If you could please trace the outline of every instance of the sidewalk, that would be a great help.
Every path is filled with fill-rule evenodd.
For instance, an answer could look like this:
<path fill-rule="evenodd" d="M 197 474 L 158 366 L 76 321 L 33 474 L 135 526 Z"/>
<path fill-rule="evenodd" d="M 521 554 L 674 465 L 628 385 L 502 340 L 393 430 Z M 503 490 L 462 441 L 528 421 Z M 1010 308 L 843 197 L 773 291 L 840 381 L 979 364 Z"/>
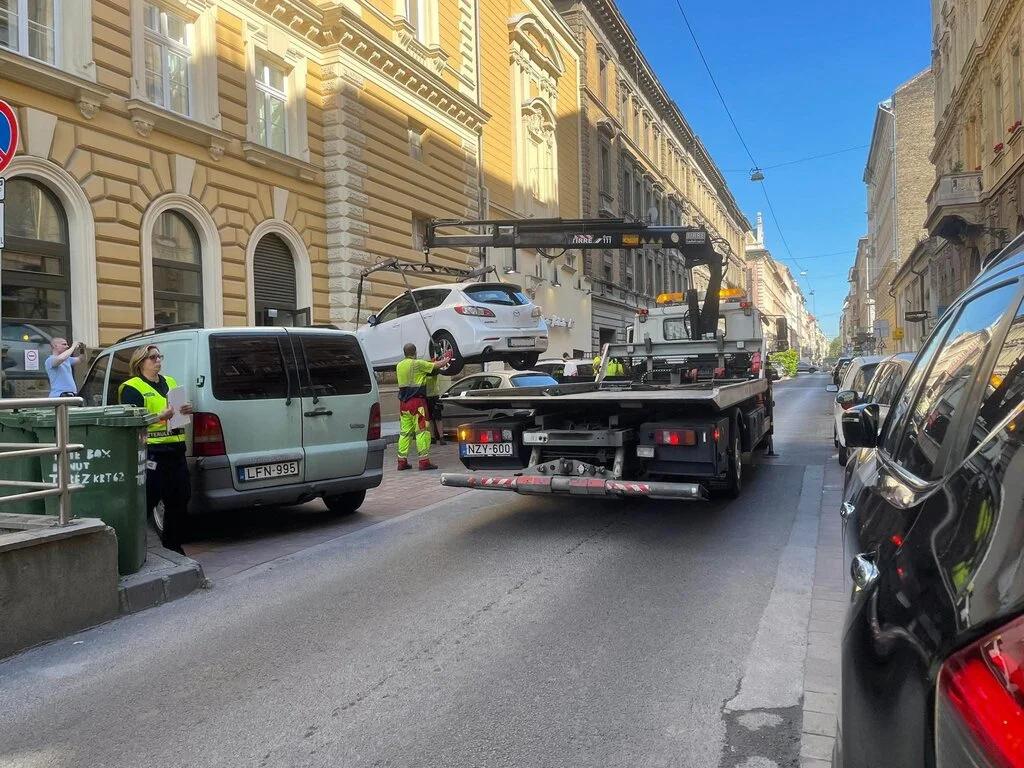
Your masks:
<path fill-rule="evenodd" d="M 822 500 L 805 669 L 802 736 L 801 741 L 801 768 L 827 768 L 832 765 L 832 753 L 836 730 L 837 702 L 840 691 L 840 644 L 843 619 L 849 600 L 845 584 L 845 567 L 842 550 L 840 508 L 842 502 L 843 470 L 832 455 L 826 464 Z"/>

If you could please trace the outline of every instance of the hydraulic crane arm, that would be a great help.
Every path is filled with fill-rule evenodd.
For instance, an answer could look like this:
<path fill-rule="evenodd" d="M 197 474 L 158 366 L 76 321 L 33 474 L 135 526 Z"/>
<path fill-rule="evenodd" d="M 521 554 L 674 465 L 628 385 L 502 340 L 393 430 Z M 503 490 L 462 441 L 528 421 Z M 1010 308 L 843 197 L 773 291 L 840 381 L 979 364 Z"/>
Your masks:
<path fill-rule="evenodd" d="M 680 252 L 692 286 L 692 268 L 702 265 L 709 267 L 710 280 L 699 316 L 696 310 L 698 302 L 696 291 L 691 289 L 688 299 L 691 310 L 691 333 L 694 339 L 701 339 L 703 331 L 717 328 L 719 308 L 719 292 L 722 286 L 724 257 L 715 251 L 713 239 L 704 227 L 654 226 L 622 219 L 527 219 L 523 220 L 433 220 L 427 223 L 424 245 L 425 253 L 434 248 L 465 248 L 469 247 L 527 249 L 542 251 L 553 249 L 674 249 Z M 458 228 L 462 232 L 447 234 L 443 231 Z"/>

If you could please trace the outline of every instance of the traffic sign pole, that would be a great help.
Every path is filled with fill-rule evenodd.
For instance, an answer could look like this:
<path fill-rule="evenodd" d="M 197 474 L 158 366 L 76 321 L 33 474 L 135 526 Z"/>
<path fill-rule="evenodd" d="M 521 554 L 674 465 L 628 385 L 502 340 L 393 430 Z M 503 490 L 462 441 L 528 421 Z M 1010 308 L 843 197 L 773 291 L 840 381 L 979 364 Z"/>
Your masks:
<path fill-rule="evenodd" d="M 5 101 L 0 100 L 0 258 L 4 245 L 5 219 L 5 185 L 4 172 L 13 160 L 18 148 L 19 138 L 19 127 L 16 113 L 13 107 Z M 2 324 L 2 313 L 0 313 L 0 324 Z M 0 349 L 0 357 L 4 353 Z M 0 397 L 2 397 L 2 390 L 0 390 Z"/>

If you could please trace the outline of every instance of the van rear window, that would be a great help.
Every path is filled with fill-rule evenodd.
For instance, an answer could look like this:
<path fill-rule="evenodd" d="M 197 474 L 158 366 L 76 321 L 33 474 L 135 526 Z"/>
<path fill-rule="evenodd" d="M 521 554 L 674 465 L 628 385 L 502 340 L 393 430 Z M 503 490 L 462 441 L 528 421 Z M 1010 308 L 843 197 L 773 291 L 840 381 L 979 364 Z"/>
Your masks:
<path fill-rule="evenodd" d="M 284 399 L 289 395 L 288 376 L 285 360 L 286 337 L 278 334 L 263 336 L 247 335 L 218 334 L 210 337 L 210 349 L 213 393 L 216 400 L 223 401 Z"/>
<path fill-rule="evenodd" d="M 478 303 L 511 306 L 521 306 L 529 303 L 529 299 L 516 287 L 482 283 L 464 288 L 464 293 L 472 300 Z"/>
<path fill-rule="evenodd" d="M 308 392 L 305 382 L 303 388 L 303 396 L 327 396 L 368 394 L 373 390 L 368 368 L 357 339 L 353 336 L 342 334 L 305 334 L 299 336 L 313 392 Z"/>

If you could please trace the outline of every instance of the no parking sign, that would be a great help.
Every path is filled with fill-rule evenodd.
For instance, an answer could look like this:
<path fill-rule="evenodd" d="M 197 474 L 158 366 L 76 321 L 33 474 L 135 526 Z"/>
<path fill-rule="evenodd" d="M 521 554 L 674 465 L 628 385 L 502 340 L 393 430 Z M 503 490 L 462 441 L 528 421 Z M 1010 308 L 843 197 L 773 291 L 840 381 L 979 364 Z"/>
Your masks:
<path fill-rule="evenodd" d="M 19 134 L 19 128 L 16 114 L 13 108 L 6 102 L 0 99 L 0 249 L 4 248 L 4 209 L 5 183 L 2 176 L 3 172 L 13 159 L 17 150 Z"/>

